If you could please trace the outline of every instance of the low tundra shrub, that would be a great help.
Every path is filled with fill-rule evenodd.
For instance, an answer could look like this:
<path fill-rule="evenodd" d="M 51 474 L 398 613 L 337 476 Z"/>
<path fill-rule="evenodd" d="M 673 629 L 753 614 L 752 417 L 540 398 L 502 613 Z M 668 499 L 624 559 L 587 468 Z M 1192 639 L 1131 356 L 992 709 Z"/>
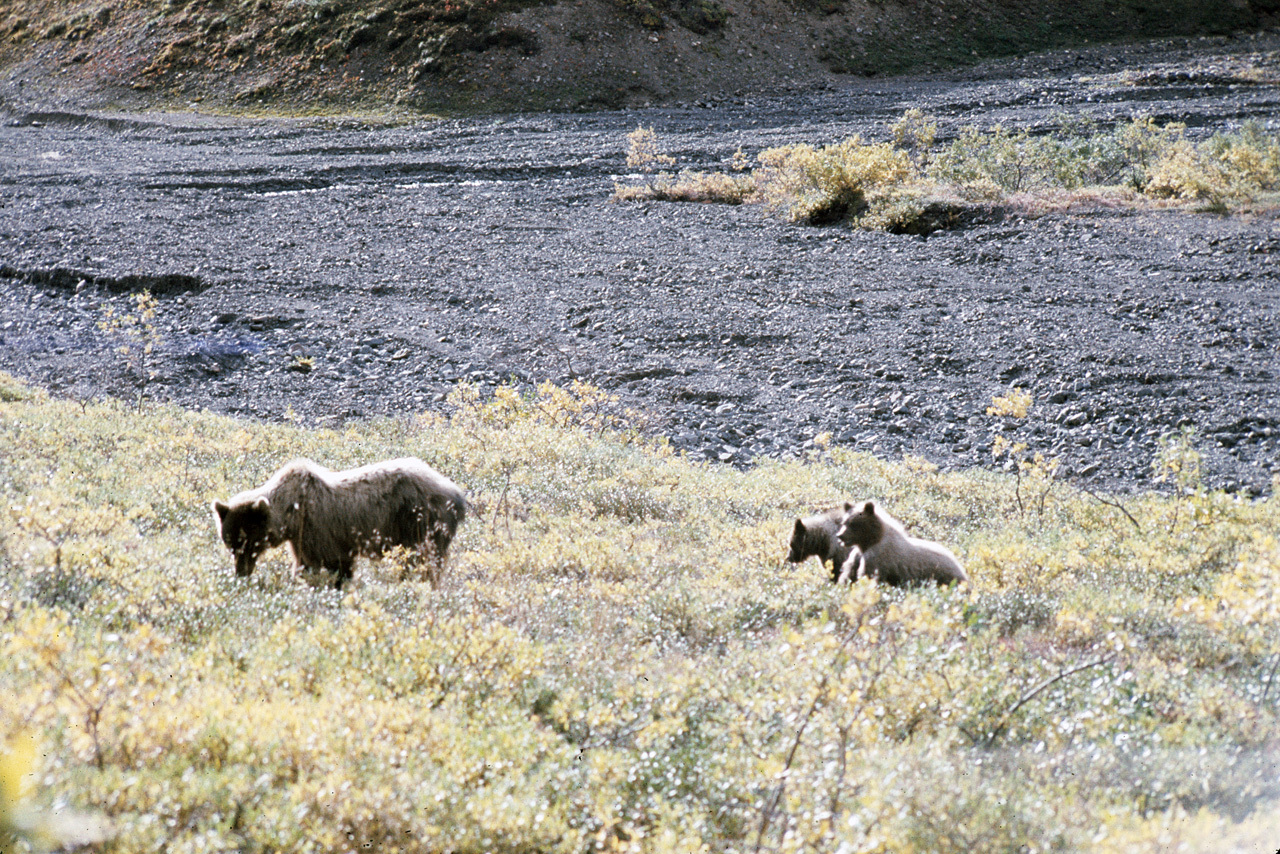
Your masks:
<path fill-rule="evenodd" d="M 764 149 L 751 165 L 742 151 L 735 155 L 733 173 L 667 170 L 676 160 L 662 153 L 652 129 L 632 133 L 628 164 L 647 175 L 643 184 L 615 184 L 615 199 L 756 203 L 793 221 L 819 225 L 847 221 L 862 227 L 901 233 L 927 233 L 983 217 L 996 205 L 1011 205 L 1029 214 L 1094 204 L 1136 205 L 1153 200 L 1175 201 L 1220 211 L 1252 204 L 1280 188 L 1280 138 L 1255 121 L 1199 142 L 1186 138 L 1186 127 L 1175 122 L 1162 126 L 1147 117 L 1103 129 L 1090 120 L 1061 114 L 1053 131 L 1034 135 L 1027 129 L 960 127 L 951 142 L 938 146 L 936 120 L 910 109 L 890 129 L 891 143 L 866 143 L 856 137 L 821 147 L 801 143 Z"/>
<path fill-rule="evenodd" d="M 731 173 L 682 170 L 675 176 L 668 169 L 676 163 L 675 159 L 662 151 L 652 128 L 639 127 L 628 136 L 627 166 L 640 171 L 645 177 L 643 183 L 632 185 L 615 183 L 614 198 L 620 201 L 644 200 L 719 203 L 737 205 L 749 200 L 754 196 L 756 188 L 750 175 L 743 174 L 747 164 L 736 154 Z"/>
<path fill-rule="evenodd" d="M 994 472 L 943 472 L 921 460 L 887 461 L 825 445 L 804 460 L 766 462 L 746 471 L 692 461 L 639 434 L 598 389 L 508 388 L 488 397 L 461 389 L 449 415 L 387 420 L 326 431 L 244 422 L 160 406 L 60 401 L 27 391 L 0 402 L 0 745 L 34 743 L 21 808 L 45 816 L 70 807 L 103 829 L 102 852 L 213 850 L 544 852 L 1153 850 L 1174 837 L 1195 845 L 1265 839 L 1280 797 L 1273 773 L 1280 733 L 1280 651 L 1275 634 L 1277 498 L 1243 502 L 1194 482 L 1195 434 L 1173 435 L 1160 464 L 1185 486 L 1172 495 L 1091 496 L 1064 482 L 1022 514 L 1016 477 Z M 394 561 L 361 565 L 348 592 L 311 588 L 278 553 L 251 580 L 237 579 L 211 524 L 208 501 L 260 482 L 290 456 L 305 455 L 336 468 L 404 454 L 419 455 L 464 485 L 477 510 L 460 530 L 442 588 L 400 576 Z M 878 499 L 914 532 L 952 546 L 972 577 L 966 587 L 893 590 L 866 580 L 837 588 L 817 562 L 786 564 L 786 543 L 794 518 L 840 500 Z M 0 831 L 19 853 L 36 850 L 36 837 L 13 835 L 0 813 Z"/>
<path fill-rule="evenodd" d="M 860 138 L 852 137 L 838 144 L 817 148 L 804 144 L 771 148 L 759 153 L 756 175 L 763 201 L 768 209 L 784 211 L 790 220 L 821 224 L 857 217 L 871 207 L 874 196 L 906 181 L 912 175 L 912 165 L 908 154 L 888 144 L 864 144 Z"/>
<path fill-rule="evenodd" d="M 1250 201 L 1262 192 L 1280 188 L 1280 137 L 1266 135 L 1259 124 L 1250 122 L 1240 132 L 1216 134 L 1204 143 L 1195 144 L 1180 138 L 1160 152 L 1145 190 L 1148 195 L 1160 198 L 1172 198 L 1202 203 L 1213 209 L 1226 210 L 1229 204 Z"/>

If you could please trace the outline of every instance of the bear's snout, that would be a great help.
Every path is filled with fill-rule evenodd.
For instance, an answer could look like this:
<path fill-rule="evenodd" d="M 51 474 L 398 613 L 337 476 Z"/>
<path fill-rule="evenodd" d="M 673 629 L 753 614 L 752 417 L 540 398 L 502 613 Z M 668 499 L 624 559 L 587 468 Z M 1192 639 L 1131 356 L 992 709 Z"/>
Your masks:
<path fill-rule="evenodd" d="M 235 552 L 235 561 L 236 559 L 235 572 L 238 577 L 247 577 L 251 575 L 256 565 L 257 554 L 247 550 Z"/>

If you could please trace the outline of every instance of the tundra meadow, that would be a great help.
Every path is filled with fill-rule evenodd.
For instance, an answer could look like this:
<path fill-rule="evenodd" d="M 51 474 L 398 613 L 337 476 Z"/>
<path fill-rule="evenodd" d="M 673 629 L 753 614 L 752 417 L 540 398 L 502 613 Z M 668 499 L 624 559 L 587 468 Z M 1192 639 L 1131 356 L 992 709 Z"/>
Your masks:
<path fill-rule="evenodd" d="M 1280 841 L 1280 499 L 1248 500 L 1202 487 L 1194 430 L 1171 431 L 1153 468 L 1165 491 L 1106 495 L 1060 479 L 1054 462 L 1016 439 L 1031 398 L 1015 390 L 988 410 L 1003 471 L 944 473 L 920 458 L 886 461 L 821 443 L 805 460 L 765 461 L 746 471 L 691 461 L 629 427 L 635 418 L 592 386 L 457 391 L 448 417 L 424 415 L 331 430 L 246 422 L 144 402 L 67 402 L 0 375 L 0 744 L 0 848 L 25 853 L 81 844 L 97 852 L 723 852 L 1272 851 Z M 303 454 L 335 468 L 413 453 L 464 485 L 474 503 L 439 590 L 393 559 L 359 564 L 352 588 L 339 593 L 295 573 L 284 550 L 270 553 L 251 579 L 238 579 L 213 527 L 208 502 L 261 482 L 283 461 Z M 973 578 L 968 587 L 893 590 L 865 581 L 837 588 L 815 560 L 794 567 L 783 560 L 793 519 L 817 507 L 874 496 L 918 534 L 946 542 Z"/>

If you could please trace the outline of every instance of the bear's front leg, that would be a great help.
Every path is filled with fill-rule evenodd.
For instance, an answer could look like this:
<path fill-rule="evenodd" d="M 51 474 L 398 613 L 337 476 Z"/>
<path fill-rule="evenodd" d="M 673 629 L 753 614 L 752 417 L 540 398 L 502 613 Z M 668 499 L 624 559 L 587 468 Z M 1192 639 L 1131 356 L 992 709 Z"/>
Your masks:
<path fill-rule="evenodd" d="M 340 591 L 343 587 L 354 575 L 353 569 L 354 561 L 344 561 L 332 567 L 325 568 L 334 573 L 334 589 Z"/>
<path fill-rule="evenodd" d="M 861 550 L 855 547 L 851 552 L 840 569 L 838 577 L 833 577 L 833 581 L 839 584 L 846 584 L 858 580 L 865 573 L 865 559 Z"/>

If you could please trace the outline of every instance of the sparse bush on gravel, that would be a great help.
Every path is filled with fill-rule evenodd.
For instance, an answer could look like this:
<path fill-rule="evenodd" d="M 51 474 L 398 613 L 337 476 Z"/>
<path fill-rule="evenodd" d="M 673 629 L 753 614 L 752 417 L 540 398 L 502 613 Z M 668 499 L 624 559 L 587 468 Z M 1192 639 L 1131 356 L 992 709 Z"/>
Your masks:
<path fill-rule="evenodd" d="M 806 144 L 770 148 L 760 153 L 755 174 L 760 187 L 761 199 L 768 209 L 784 211 L 790 220 L 820 224 L 858 217 L 872 208 L 877 196 L 886 194 L 906 181 L 912 174 L 912 164 L 907 153 L 889 144 L 865 144 L 859 137 L 852 137 L 840 143 L 816 149 Z"/>
<path fill-rule="evenodd" d="M 649 199 L 662 201 L 713 202 L 737 205 L 749 200 L 756 189 L 749 175 L 683 170 L 676 176 L 667 169 L 675 164 L 675 159 L 661 150 L 655 133 L 652 128 L 639 127 L 628 135 L 627 166 L 645 174 L 644 183 L 637 185 L 615 184 L 615 198 L 621 201 Z M 747 164 L 735 160 L 734 173 L 741 173 Z"/>
<path fill-rule="evenodd" d="M 1232 205 L 1250 201 L 1262 192 L 1280 189 L 1280 137 L 1266 134 L 1259 124 L 1250 122 L 1237 133 L 1215 135 L 1205 143 L 1194 145 L 1184 139 L 1179 139 L 1160 153 L 1145 190 L 1149 195 L 1204 203 L 1209 207 L 1225 211 Z"/>
<path fill-rule="evenodd" d="M 1108 132 L 1100 132 L 1093 125 L 1065 119 L 1061 129 L 1052 135 L 1032 136 L 1025 131 L 1014 133 L 998 126 L 986 133 L 967 127 L 938 157 L 933 172 L 935 178 L 962 186 L 993 184 L 1008 193 L 1054 189 L 1074 190 L 1091 187 L 1123 186 L 1153 198 L 1170 198 L 1205 203 L 1225 211 L 1230 203 L 1247 204 L 1263 192 L 1280 189 L 1280 138 L 1251 121 L 1238 131 L 1218 134 L 1198 144 L 1187 139 L 1182 124 L 1157 125 L 1150 118 L 1123 124 Z"/>
<path fill-rule="evenodd" d="M 99 851 L 636 851 L 1127 851 L 1273 843 L 1279 688 L 1277 498 L 1248 503 L 1197 485 L 1189 433 L 1170 441 L 1163 465 L 1177 469 L 1179 495 L 1094 496 L 1060 483 L 1022 515 L 1018 481 L 992 473 L 946 474 L 915 459 L 896 464 L 820 446 L 807 461 L 765 462 L 748 471 L 694 463 L 636 435 L 608 397 L 591 387 L 504 389 L 488 400 L 461 389 L 450 417 L 389 420 L 334 431 L 256 424 L 164 407 L 58 401 L 0 376 L 0 479 L 6 504 L 0 516 L 0 744 L 25 745 L 37 785 L 15 797 L 35 811 L 65 801 L 111 833 Z M 305 454 L 335 467 L 414 453 L 464 483 L 480 511 L 461 531 L 444 589 L 399 580 L 395 565 L 371 564 L 345 595 L 303 584 L 277 555 L 252 580 L 235 579 L 212 530 L 207 501 L 260 480 L 288 457 Z M 914 531 L 949 543 L 974 579 L 968 589 L 834 588 L 817 565 L 785 565 L 787 530 L 795 516 L 840 498 L 879 498 Z"/>
<path fill-rule="evenodd" d="M 1055 132 L 1035 135 L 1024 129 L 963 127 L 947 145 L 936 146 L 937 122 L 917 110 L 910 110 L 891 128 L 892 143 L 867 143 L 856 137 L 820 149 L 804 143 L 760 151 L 753 170 L 736 174 L 683 172 L 677 177 L 662 171 L 642 185 L 616 185 L 615 198 L 738 203 L 755 201 L 795 222 L 818 224 L 847 221 L 862 227 L 901 232 L 926 232 L 955 225 L 985 206 L 1011 204 L 1028 213 L 1076 204 L 1105 203 L 1134 205 L 1168 199 L 1222 212 L 1253 203 L 1280 188 L 1280 137 L 1255 122 L 1197 143 L 1187 139 L 1182 124 L 1160 126 L 1147 117 L 1103 131 L 1090 121 L 1063 115 Z M 658 143 L 650 129 L 644 143 L 656 150 Z"/>

